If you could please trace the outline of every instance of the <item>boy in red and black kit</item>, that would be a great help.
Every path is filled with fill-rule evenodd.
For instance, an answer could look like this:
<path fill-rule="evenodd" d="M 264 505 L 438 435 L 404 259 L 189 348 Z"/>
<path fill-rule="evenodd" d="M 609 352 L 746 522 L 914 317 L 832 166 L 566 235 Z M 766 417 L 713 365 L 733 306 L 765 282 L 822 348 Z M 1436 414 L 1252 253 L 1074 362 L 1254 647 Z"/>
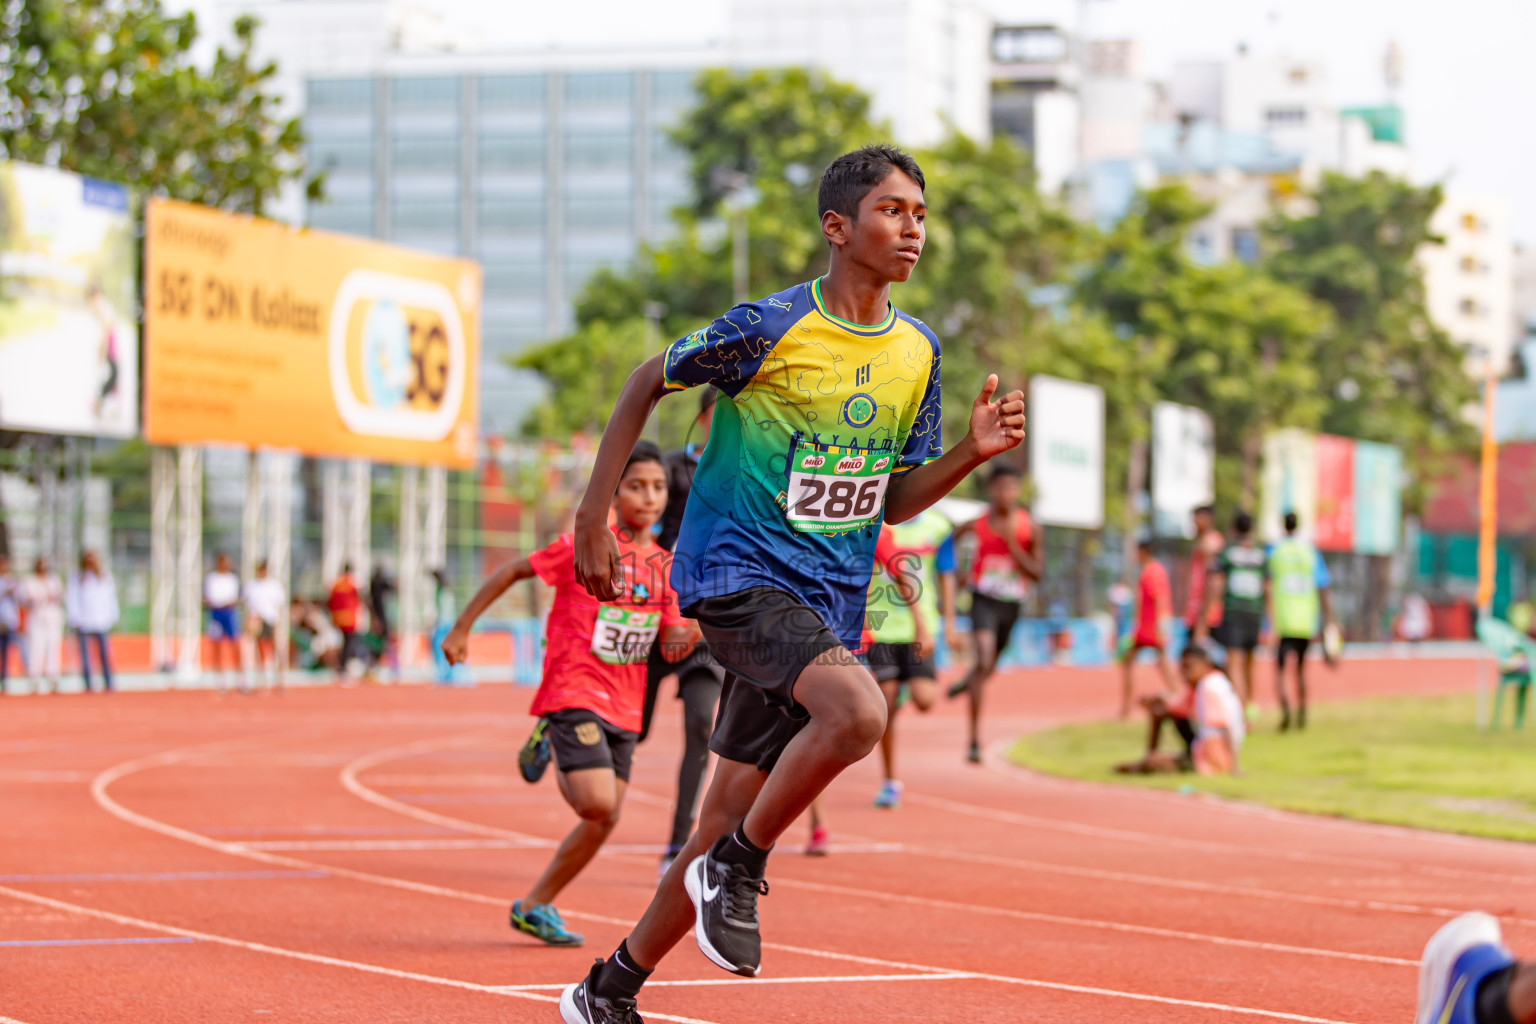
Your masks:
<path fill-rule="evenodd" d="M 537 782 L 553 755 L 562 795 L 581 820 L 562 842 L 547 868 L 525 896 L 511 904 L 511 925 L 551 945 L 578 946 L 584 939 L 568 929 L 551 900 L 591 861 L 616 826 L 627 789 L 632 758 L 642 722 L 647 658 L 659 635 L 664 657 L 677 662 L 692 648 L 696 633 L 679 611 L 677 597 L 670 584 L 671 555 L 654 542 L 651 528 L 665 508 L 668 484 L 658 448 L 647 441 L 634 447 L 613 498 L 612 529 L 617 541 L 623 584 L 615 598 L 601 602 L 575 581 L 572 536 L 564 535 L 542 550 L 503 566 L 480 587 L 441 645 L 450 663 L 464 662 L 472 623 L 513 583 L 536 576 L 556 590 L 546 626 L 546 650 L 540 686 L 529 712 L 540 717 L 519 761 L 526 779 Z"/>

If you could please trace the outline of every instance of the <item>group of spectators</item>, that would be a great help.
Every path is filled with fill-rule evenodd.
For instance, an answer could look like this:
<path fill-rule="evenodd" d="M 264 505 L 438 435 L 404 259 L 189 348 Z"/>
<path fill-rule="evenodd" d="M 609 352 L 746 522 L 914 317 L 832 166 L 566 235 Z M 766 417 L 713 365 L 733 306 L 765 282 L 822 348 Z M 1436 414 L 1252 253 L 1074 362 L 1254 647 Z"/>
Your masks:
<path fill-rule="evenodd" d="M 1313 640 L 1322 635 L 1325 656 L 1332 658 L 1338 635 L 1331 608 L 1329 571 L 1318 549 L 1298 534 L 1299 520 L 1293 512 L 1284 517 L 1285 537 L 1265 548 L 1255 540 L 1253 516 L 1243 511 L 1234 515 L 1230 540 L 1215 527 L 1210 507 L 1195 510 L 1196 534 L 1190 565 L 1190 593 L 1185 616 L 1189 640 L 1175 672 L 1166 628 L 1172 612 L 1167 572 L 1153 556 L 1149 542 L 1141 542 L 1134 628 L 1122 643 L 1122 718 L 1131 713 L 1134 664 L 1142 650 L 1154 652 L 1164 685 L 1163 693 L 1139 700 L 1150 719 L 1146 756 L 1117 768 L 1124 773 L 1171 770 L 1228 771 L 1234 769 L 1248 722 L 1255 717 L 1255 653 L 1263 640 L 1270 639 L 1275 652 L 1275 684 L 1280 712 L 1280 732 L 1305 728 L 1307 720 L 1307 658 Z M 1185 743 L 1184 753 L 1172 757 L 1158 752 L 1165 726 L 1173 726 Z M 1225 749 L 1223 757 L 1201 756 L 1203 736 Z M 1294 680 L 1294 706 L 1286 679 L 1288 665 Z"/>
<path fill-rule="evenodd" d="M 35 693 L 59 690 L 62 672 L 62 651 L 67 628 L 74 631 L 78 643 L 82 676 L 87 691 L 94 690 L 89 650 L 94 645 L 104 691 L 114 689 L 108 635 L 118 621 L 119 611 L 114 583 L 94 551 L 86 551 L 80 558 L 78 569 L 65 581 L 53 572 L 47 557 L 36 558 L 30 574 L 14 575 L 8 556 L 0 555 L 0 695 L 5 693 L 10 671 L 12 647 L 16 648 L 22 671 Z"/>

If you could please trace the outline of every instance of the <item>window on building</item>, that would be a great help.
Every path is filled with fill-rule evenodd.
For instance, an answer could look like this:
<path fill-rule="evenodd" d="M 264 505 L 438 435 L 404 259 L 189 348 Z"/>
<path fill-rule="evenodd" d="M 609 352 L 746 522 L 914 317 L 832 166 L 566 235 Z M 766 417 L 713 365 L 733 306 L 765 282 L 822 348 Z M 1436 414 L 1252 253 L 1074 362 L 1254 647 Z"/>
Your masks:
<path fill-rule="evenodd" d="M 632 198 L 628 195 L 598 196 L 577 194 L 565 196 L 563 207 L 564 224 L 569 229 L 600 229 L 614 231 L 627 231 L 632 228 L 634 215 Z"/>
<path fill-rule="evenodd" d="M 686 151 L 672 141 L 669 131 L 665 128 L 657 127 L 651 130 L 649 140 L 649 153 L 650 163 L 653 168 L 668 169 L 677 169 L 686 168 L 689 162 L 689 157 Z"/>
<path fill-rule="evenodd" d="M 1474 274 L 1479 273 L 1484 269 L 1477 258 L 1469 254 L 1463 256 L 1460 261 L 1460 267 L 1463 273 Z"/>
<path fill-rule="evenodd" d="M 308 224 L 315 228 L 362 236 L 371 236 L 375 235 L 374 207 L 372 203 L 351 203 L 328 202 L 311 204 L 307 208 Z"/>
<path fill-rule="evenodd" d="M 523 234 L 542 233 L 546 225 L 546 204 L 543 197 L 490 197 L 482 194 L 477 201 L 476 219 L 481 233 L 487 235 Z"/>
<path fill-rule="evenodd" d="M 1475 298 L 1465 297 L 1459 301 L 1458 307 L 1459 311 L 1463 316 L 1474 317 L 1480 315 L 1480 309 L 1479 304 Z"/>
<path fill-rule="evenodd" d="M 653 72 L 650 76 L 650 103 L 653 111 L 669 111 L 691 106 L 695 98 L 693 86 L 693 72 Z"/>
<path fill-rule="evenodd" d="M 429 200 L 396 198 L 391 201 L 389 209 L 389 221 L 392 235 L 402 232 L 432 232 L 450 233 L 456 236 L 459 219 L 459 204 L 454 200 Z"/>
<path fill-rule="evenodd" d="M 1231 231 L 1231 248 L 1233 256 L 1240 261 L 1247 264 L 1253 264 L 1257 262 L 1259 257 L 1259 239 L 1257 230 L 1250 227 L 1234 227 Z"/>
<path fill-rule="evenodd" d="M 546 140 L 544 131 L 518 131 L 512 132 L 483 130 L 477 141 L 477 162 L 481 171 L 519 172 L 542 171 L 546 161 Z"/>
<path fill-rule="evenodd" d="M 1204 231 L 1191 232 L 1187 244 L 1191 257 L 1198 262 L 1207 264 L 1214 261 L 1213 243 L 1209 234 Z"/>
<path fill-rule="evenodd" d="M 375 90 L 374 79 L 314 79 L 306 83 L 306 113 L 331 113 L 368 112 L 372 110 Z"/>
<path fill-rule="evenodd" d="M 459 100 L 460 79 L 456 77 L 403 77 L 390 80 L 390 101 L 392 110 L 456 110 Z"/>
<path fill-rule="evenodd" d="M 544 295 L 546 284 L 546 268 L 543 259 L 527 258 L 483 263 L 484 296 L 488 305 L 506 300 L 518 300 L 539 299 Z"/>
<path fill-rule="evenodd" d="M 1285 107 L 1273 107 L 1266 109 L 1265 114 L 1266 125 L 1271 128 L 1284 127 L 1294 127 L 1306 124 L 1306 111 L 1304 107 L 1294 106 Z"/>
<path fill-rule="evenodd" d="M 628 72 L 606 73 L 577 73 L 565 75 L 563 79 L 563 98 L 567 107 L 578 108 L 626 106 L 633 101 L 634 75 Z"/>
<path fill-rule="evenodd" d="M 1050 62 L 1065 60 L 1067 56 L 1067 42 L 1065 36 L 1057 29 L 1046 27 L 1025 27 L 1004 26 L 995 28 L 993 38 L 993 56 L 999 63 Z"/>
<path fill-rule="evenodd" d="M 475 96 L 478 108 L 483 111 L 524 110 L 543 109 L 546 103 L 547 79 L 544 75 L 515 75 L 507 76 L 484 77 L 477 79 Z"/>
<path fill-rule="evenodd" d="M 581 126 L 567 128 L 563 135 L 564 161 L 566 167 L 575 170 L 587 170 L 621 168 L 629 168 L 633 158 L 633 137 L 631 131 L 625 128 L 598 128 Z"/>
<path fill-rule="evenodd" d="M 1478 218 L 1476 214 L 1471 212 L 1465 212 L 1460 219 L 1463 230 L 1468 232 L 1475 233 L 1479 231 L 1481 226 Z"/>
<path fill-rule="evenodd" d="M 460 164 L 460 140 L 457 134 L 434 134 L 428 135 L 402 135 L 391 138 L 389 147 L 391 166 L 396 172 L 440 172 L 450 175 L 456 174 Z"/>
<path fill-rule="evenodd" d="M 375 157 L 375 145 L 371 139 L 317 140 L 307 146 L 307 160 L 311 170 L 348 172 L 346 171 L 373 171 Z"/>

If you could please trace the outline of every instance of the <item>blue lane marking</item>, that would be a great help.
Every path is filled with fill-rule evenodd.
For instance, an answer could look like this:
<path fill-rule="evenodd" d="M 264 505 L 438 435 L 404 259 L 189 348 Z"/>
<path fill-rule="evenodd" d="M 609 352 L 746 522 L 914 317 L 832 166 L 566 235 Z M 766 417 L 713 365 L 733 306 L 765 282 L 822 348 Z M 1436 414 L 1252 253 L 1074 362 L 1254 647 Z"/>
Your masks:
<path fill-rule="evenodd" d="M 0 947 L 35 947 L 146 944 L 192 943 L 199 940 L 189 937 L 138 937 L 134 938 L 70 939 L 52 940 L 18 940 L 0 941 Z"/>
<path fill-rule="evenodd" d="M 320 870 L 304 871 L 215 871 L 193 872 L 128 873 L 76 874 L 0 875 L 0 882 L 80 882 L 103 881 L 158 881 L 311 878 L 328 878 L 330 873 Z"/>

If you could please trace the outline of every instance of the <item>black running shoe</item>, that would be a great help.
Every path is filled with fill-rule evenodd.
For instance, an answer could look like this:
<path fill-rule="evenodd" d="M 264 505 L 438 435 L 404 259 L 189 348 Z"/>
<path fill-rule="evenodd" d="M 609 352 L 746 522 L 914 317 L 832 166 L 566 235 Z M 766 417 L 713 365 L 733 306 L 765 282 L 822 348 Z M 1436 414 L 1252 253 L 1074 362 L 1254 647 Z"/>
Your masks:
<path fill-rule="evenodd" d="M 522 777 L 530 784 L 537 783 L 543 776 L 551 760 L 551 753 L 549 740 L 546 734 L 547 720 L 540 718 L 519 753 L 518 762 Z"/>
<path fill-rule="evenodd" d="M 981 751 L 978 744 L 973 742 L 969 746 L 967 752 L 967 761 L 974 764 L 980 763 L 982 759 Z"/>
<path fill-rule="evenodd" d="M 946 694 L 949 699 L 953 699 L 957 698 L 969 690 L 969 677 L 963 677 L 951 684 L 947 689 Z"/>
<path fill-rule="evenodd" d="M 757 897 L 768 893 L 768 884 L 741 865 L 717 860 L 711 850 L 691 861 L 685 879 L 685 888 L 696 909 L 695 937 L 700 950 L 714 963 L 726 970 L 744 977 L 755 977 L 760 970 L 761 954 L 757 906 Z"/>
<path fill-rule="evenodd" d="M 644 1024 L 642 1016 L 638 1013 L 636 999 L 623 997 L 607 999 L 593 993 L 597 973 L 604 961 L 599 959 L 583 981 L 566 987 L 560 996 L 559 1007 L 564 1024 Z"/>

